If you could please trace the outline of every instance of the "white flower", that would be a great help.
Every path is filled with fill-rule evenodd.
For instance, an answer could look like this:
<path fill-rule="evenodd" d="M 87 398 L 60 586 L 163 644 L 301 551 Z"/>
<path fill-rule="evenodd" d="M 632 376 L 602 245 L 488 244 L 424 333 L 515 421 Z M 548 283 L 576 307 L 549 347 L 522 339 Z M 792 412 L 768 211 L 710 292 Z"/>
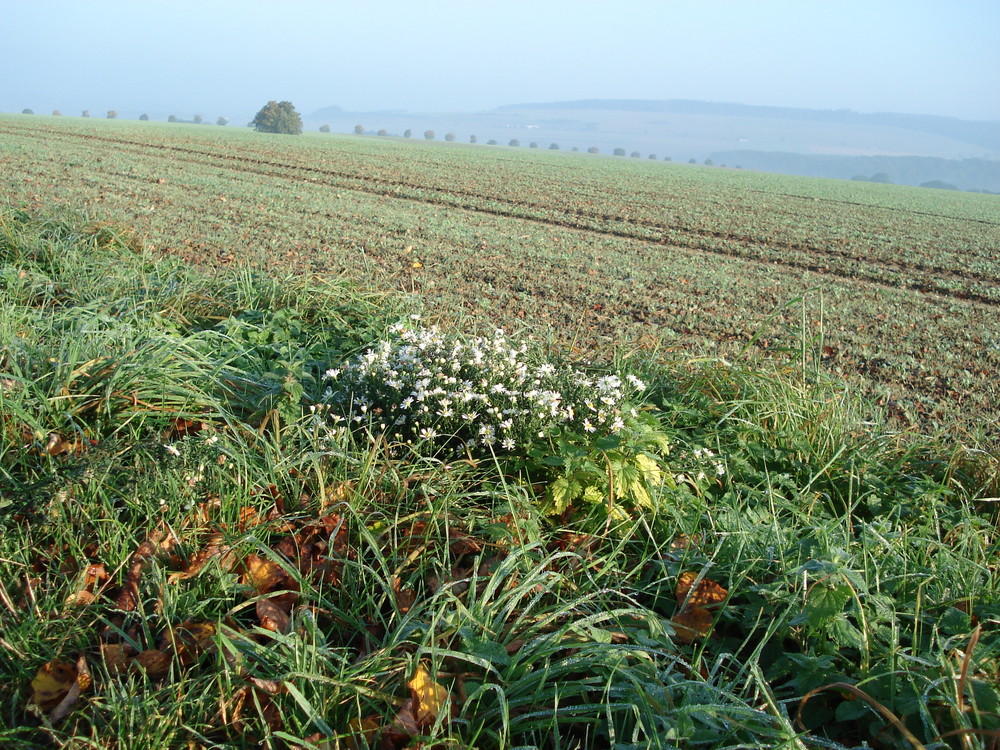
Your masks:
<path fill-rule="evenodd" d="M 420 438 L 427 440 L 432 440 L 438 436 L 437 430 L 429 427 L 421 429 L 420 434 Z"/>
<path fill-rule="evenodd" d="M 647 386 L 644 382 L 633 374 L 630 373 L 626 375 L 626 378 L 631 385 L 638 391 L 642 391 L 646 390 Z"/>
<path fill-rule="evenodd" d="M 164 445 L 164 447 L 167 451 L 167 452 L 176 457 L 178 457 L 181 455 L 180 451 L 176 446 L 172 445 Z"/>
<path fill-rule="evenodd" d="M 592 424 L 589 419 L 590 418 L 585 418 L 583 423 L 583 427 L 585 431 L 591 433 L 597 429 Z"/>

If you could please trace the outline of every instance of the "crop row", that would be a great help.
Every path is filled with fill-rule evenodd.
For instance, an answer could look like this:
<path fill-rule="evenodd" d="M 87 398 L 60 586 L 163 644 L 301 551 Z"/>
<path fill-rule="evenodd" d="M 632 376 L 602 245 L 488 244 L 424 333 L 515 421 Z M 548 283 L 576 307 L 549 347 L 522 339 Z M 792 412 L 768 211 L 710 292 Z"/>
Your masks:
<path fill-rule="evenodd" d="M 134 224 L 161 250 L 209 263 L 291 264 L 313 273 L 346 274 L 363 282 L 417 294 L 427 311 L 458 324 L 528 326 L 584 350 L 635 347 L 732 357 L 753 340 L 755 350 L 787 349 L 805 341 L 823 365 L 872 390 L 884 403 L 924 424 L 964 419 L 970 426 L 993 430 L 1000 346 L 999 202 L 991 196 L 939 194 L 932 191 L 787 178 L 734 171 L 506 150 L 345 137 L 271 138 L 238 130 L 163 127 L 120 123 L 27 125 L 23 118 L 0 118 L 0 183 L 15 202 L 63 203 Z M 769 313 L 809 291 L 805 299 L 769 321 Z"/>

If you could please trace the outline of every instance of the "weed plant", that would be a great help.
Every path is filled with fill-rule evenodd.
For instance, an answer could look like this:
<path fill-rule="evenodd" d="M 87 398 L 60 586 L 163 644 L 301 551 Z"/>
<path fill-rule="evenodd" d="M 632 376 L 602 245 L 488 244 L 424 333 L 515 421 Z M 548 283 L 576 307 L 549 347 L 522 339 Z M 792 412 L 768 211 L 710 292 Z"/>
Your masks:
<path fill-rule="evenodd" d="M 501 338 L 480 340 L 392 322 L 407 319 L 402 307 L 329 281 L 204 273 L 148 255 L 128 230 L 79 220 L 7 212 L 0 230 L 0 747 L 403 748 L 992 747 L 1000 730 L 1000 655 L 995 458 L 975 449 L 886 431 L 871 408 L 797 364 L 772 373 L 720 362 L 669 364 L 633 358 L 611 367 L 570 368 Z M 446 353 L 484 351 L 481 362 L 423 372 L 422 336 Z"/>

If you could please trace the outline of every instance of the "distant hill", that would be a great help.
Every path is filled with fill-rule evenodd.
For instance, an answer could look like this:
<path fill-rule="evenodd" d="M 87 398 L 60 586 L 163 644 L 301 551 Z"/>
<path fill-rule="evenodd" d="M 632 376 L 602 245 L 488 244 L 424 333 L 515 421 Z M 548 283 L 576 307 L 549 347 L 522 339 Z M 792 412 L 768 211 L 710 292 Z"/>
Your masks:
<path fill-rule="evenodd" d="M 562 110 L 584 111 L 589 110 L 675 114 L 704 115 L 720 117 L 746 117 L 890 127 L 944 136 L 1000 152 L 1000 121 L 970 121 L 942 116 L 888 113 L 861 113 L 850 110 L 821 110 L 711 102 L 692 100 L 602 100 L 594 99 L 558 102 L 503 105 L 499 111 Z"/>
<path fill-rule="evenodd" d="M 710 158 L 714 163 L 774 172 L 844 179 L 887 175 L 896 184 L 946 183 L 964 190 L 1000 191 L 1000 122 L 979 122 L 939 116 L 891 113 L 863 113 L 847 110 L 820 110 L 686 100 L 624 100 L 592 99 L 505 105 L 489 111 L 432 113 L 399 111 L 349 112 L 338 106 L 325 107 L 306 117 L 308 127 L 326 126 L 334 132 L 353 133 L 359 124 L 365 132 L 398 136 L 436 132 L 438 139 L 452 133 L 458 142 L 580 151 L 609 155 L 618 152 L 649 159 L 702 163 Z"/>
<path fill-rule="evenodd" d="M 887 181 L 896 184 L 919 186 L 929 183 L 945 183 L 958 189 L 970 191 L 1000 193 L 1000 161 L 976 159 L 948 159 L 908 156 L 829 156 L 744 150 L 713 152 L 710 158 L 716 164 L 734 166 L 758 171 L 849 180 L 856 179 L 869 180 L 877 175 L 881 177 L 874 181 Z"/>

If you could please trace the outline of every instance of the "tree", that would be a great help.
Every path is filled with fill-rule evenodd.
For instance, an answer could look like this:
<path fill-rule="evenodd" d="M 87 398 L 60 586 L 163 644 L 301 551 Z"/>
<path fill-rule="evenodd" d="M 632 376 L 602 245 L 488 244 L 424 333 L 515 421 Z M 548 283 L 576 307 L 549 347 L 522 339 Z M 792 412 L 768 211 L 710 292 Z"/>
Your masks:
<path fill-rule="evenodd" d="M 529 144 L 529 148 L 537 149 L 538 147 L 538 143 L 536 142 L 532 142 Z"/>
<path fill-rule="evenodd" d="M 224 117 L 225 116 L 221 116 L 217 119 L 216 124 L 219 126 L 226 126 L 229 122 L 228 118 Z"/>
<path fill-rule="evenodd" d="M 118 114 L 116 110 L 109 110 L 107 113 L 107 119 L 116 119 Z"/>
<path fill-rule="evenodd" d="M 510 140 L 508 145 L 512 147 L 518 147 L 521 145 L 520 144 L 519 140 L 515 138 Z"/>
<path fill-rule="evenodd" d="M 626 151 L 623 147 L 618 147 L 613 150 L 613 155 L 616 156 L 620 156 L 624 157 L 626 155 Z"/>
<path fill-rule="evenodd" d="M 404 132 L 404 138 L 408 138 L 412 137 L 412 130 L 407 128 Z"/>
<path fill-rule="evenodd" d="M 55 116 L 61 116 L 62 114 L 60 110 L 56 109 L 52 111 L 52 115 Z"/>
<path fill-rule="evenodd" d="M 448 142 L 454 142 L 456 139 L 456 135 L 453 133 L 447 133 L 445 136 L 445 140 Z"/>
<path fill-rule="evenodd" d="M 953 184 L 938 180 L 932 180 L 920 184 L 919 187 L 949 190 L 957 190 L 958 188 Z"/>
<path fill-rule="evenodd" d="M 171 114 L 168 118 L 168 122 L 172 123 L 176 123 L 177 119 L 176 115 Z"/>
<path fill-rule="evenodd" d="M 655 153 L 651 153 L 648 158 L 652 160 L 656 160 L 657 158 L 656 154 Z"/>
<path fill-rule="evenodd" d="M 354 134 L 361 135 L 365 134 L 365 129 L 363 125 L 359 124 L 358 124 L 354 126 Z"/>
<path fill-rule="evenodd" d="M 27 115 L 33 115 L 34 113 L 32 109 L 28 108 L 24 108 L 22 111 L 22 114 Z"/>
<path fill-rule="evenodd" d="M 435 132 L 432 130 L 428 130 L 424 132 L 424 138 L 428 140 L 434 140 L 435 138 Z"/>
<path fill-rule="evenodd" d="M 639 158 L 641 155 L 639 151 L 634 151 L 630 153 L 631 158 Z"/>
<path fill-rule="evenodd" d="M 595 146 L 591 146 L 593 147 L 588 148 L 588 153 L 592 154 L 596 154 L 599 153 L 599 148 Z"/>
<path fill-rule="evenodd" d="M 85 118 L 89 118 L 90 116 L 89 110 L 84 109 L 86 110 L 82 110 L 81 117 Z"/>
<path fill-rule="evenodd" d="M 498 141 L 494 139 L 490 139 L 487 144 L 488 145 L 498 145 Z M 518 145 L 517 143 L 513 143 L 510 145 Z"/>
<path fill-rule="evenodd" d="M 551 150 L 559 150 L 560 148 L 558 144 L 553 142 L 548 148 Z"/>
<path fill-rule="evenodd" d="M 203 120 L 202 116 L 199 114 L 195 114 L 193 118 L 193 123 L 196 124 L 200 124 L 204 121 Z"/>
<path fill-rule="evenodd" d="M 259 111 L 249 125 L 259 132 L 279 134 L 302 134 L 302 119 L 290 101 L 277 102 L 272 100 Z"/>
<path fill-rule="evenodd" d="M 148 114 L 144 113 L 140 115 L 139 120 L 142 121 L 147 121 L 150 119 L 149 118 Z"/>
<path fill-rule="evenodd" d="M 387 130 L 385 129 L 380 129 L 377 133 L 378 136 L 387 136 L 388 134 Z"/>
<path fill-rule="evenodd" d="M 470 137 L 470 141 L 468 141 L 472 144 L 476 144 L 477 143 L 477 139 L 476 135 L 471 135 Z"/>
<path fill-rule="evenodd" d="M 709 158 L 704 159 L 704 164 L 708 166 L 712 166 L 714 165 L 714 161 Z"/>
<path fill-rule="evenodd" d="M 330 126 L 327 124 L 323 124 L 325 125 L 320 126 L 319 131 L 323 133 L 329 133 L 330 131 Z"/>

